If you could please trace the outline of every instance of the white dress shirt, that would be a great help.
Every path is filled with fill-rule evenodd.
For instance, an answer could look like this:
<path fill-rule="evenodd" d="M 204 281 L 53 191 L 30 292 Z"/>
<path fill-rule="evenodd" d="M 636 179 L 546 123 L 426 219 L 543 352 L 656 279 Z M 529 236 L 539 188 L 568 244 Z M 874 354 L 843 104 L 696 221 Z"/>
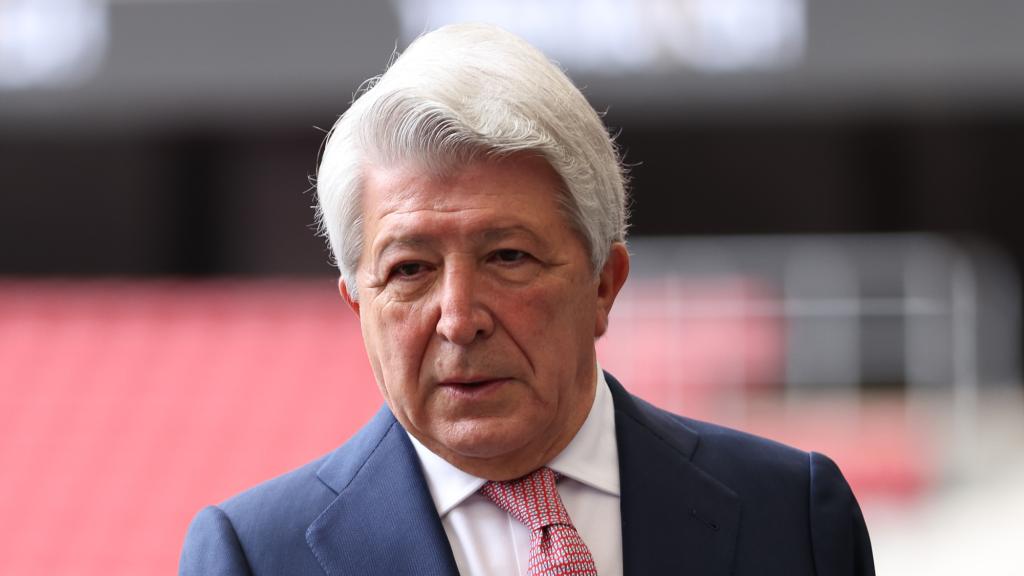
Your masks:
<path fill-rule="evenodd" d="M 622 556 L 619 476 L 613 401 L 602 371 L 598 366 L 595 398 L 588 417 L 572 441 L 547 466 L 564 476 L 558 483 L 558 491 L 574 525 L 592 553 L 598 573 L 602 576 L 622 575 Z M 527 575 L 531 534 L 529 529 L 478 492 L 486 481 L 462 471 L 432 452 L 410 435 L 421 462 L 429 490 L 452 548 L 461 576 L 502 576 Z"/>

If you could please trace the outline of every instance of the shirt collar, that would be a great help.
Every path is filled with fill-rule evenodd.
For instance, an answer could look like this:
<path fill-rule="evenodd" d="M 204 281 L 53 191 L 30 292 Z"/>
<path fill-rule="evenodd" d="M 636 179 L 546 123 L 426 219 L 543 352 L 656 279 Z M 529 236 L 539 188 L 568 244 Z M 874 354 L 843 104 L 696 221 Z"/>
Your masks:
<path fill-rule="evenodd" d="M 576 435 L 566 448 L 548 464 L 550 468 L 559 473 L 589 486 L 616 496 L 619 495 L 619 470 L 613 400 L 602 370 L 598 365 L 595 399 L 589 415 Z"/>
<path fill-rule="evenodd" d="M 573 439 L 559 455 L 549 462 L 548 466 L 558 473 L 596 489 L 619 496 L 619 477 L 613 401 L 602 370 L 598 365 L 594 400 L 587 418 Z M 408 435 L 421 462 L 427 484 L 439 515 L 443 517 L 482 487 L 487 481 L 467 473 L 454 466 L 422 445 L 414 436 Z"/>
<path fill-rule="evenodd" d="M 476 492 L 485 484 L 486 480 L 469 474 L 454 466 L 424 446 L 414 437 L 410 433 L 409 437 L 419 457 L 424 473 L 428 488 L 440 517 L 444 516 L 470 496 Z"/>

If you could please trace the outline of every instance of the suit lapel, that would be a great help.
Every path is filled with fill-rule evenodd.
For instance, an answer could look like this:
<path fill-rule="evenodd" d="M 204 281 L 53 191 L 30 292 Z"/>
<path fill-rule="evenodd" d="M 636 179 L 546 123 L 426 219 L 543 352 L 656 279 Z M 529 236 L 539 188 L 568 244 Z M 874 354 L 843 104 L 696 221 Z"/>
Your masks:
<path fill-rule="evenodd" d="M 355 437 L 326 462 L 318 473 L 322 481 L 339 494 L 332 504 L 311 524 L 306 533 L 307 542 L 326 573 L 332 575 L 378 574 L 401 575 L 458 575 L 450 546 L 423 477 L 415 451 L 404 432 L 386 407 Z"/>
<path fill-rule="evenodd" d="M 691 458 L 699 443 L 699 436 L 669 415 L 628 394 L 610 375 L 606 375 L 614 400 L 616 415 L 616 431 L 619 456 L 624 573 L 628 575 L 647 574 L 679 574 L 726 575 L 731 573 L 740 517 L 740 502 L 734 492 L 692 464 Z"/>

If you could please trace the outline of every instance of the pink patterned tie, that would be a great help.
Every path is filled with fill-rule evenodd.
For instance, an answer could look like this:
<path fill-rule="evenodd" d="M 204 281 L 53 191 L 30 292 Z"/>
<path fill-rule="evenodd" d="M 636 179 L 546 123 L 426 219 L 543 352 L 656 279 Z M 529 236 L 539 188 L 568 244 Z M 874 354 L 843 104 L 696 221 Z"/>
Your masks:
<path fill-rule="evenodd" d="M 528 575 L 533 576 L 596 576 L 597 572 L 592 555 L 573 525 L 558 493 L 556 485 L 558 475 L 545 466 L 524 477 L 506 482 L 488 482 L 479 491 L 532 531 Z"/>

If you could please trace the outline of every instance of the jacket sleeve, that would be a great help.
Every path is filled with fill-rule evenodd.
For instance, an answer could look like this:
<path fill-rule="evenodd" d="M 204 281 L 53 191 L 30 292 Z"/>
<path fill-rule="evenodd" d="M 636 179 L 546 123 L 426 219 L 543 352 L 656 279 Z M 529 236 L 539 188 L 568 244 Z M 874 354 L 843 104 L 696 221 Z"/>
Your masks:
<path fill-rule="evenodd" d="M 870 541 L 862 513 L 849 485 L 836 464 L 830 458 L 818 453 L 811 453 L 809 457 L 810 477 L 810 528 L 816 573 L 820 576 L 874 576 L 875 572 Z"/>
<path fill-rule="evenodd" d="M 221 509 L 215 506 L 209 506 L 199 512 L 193 520 L 187 533 L 180 558 L 179 576 L 250 576 L 251 572 L 236 533 L 229 519 Z"/>

